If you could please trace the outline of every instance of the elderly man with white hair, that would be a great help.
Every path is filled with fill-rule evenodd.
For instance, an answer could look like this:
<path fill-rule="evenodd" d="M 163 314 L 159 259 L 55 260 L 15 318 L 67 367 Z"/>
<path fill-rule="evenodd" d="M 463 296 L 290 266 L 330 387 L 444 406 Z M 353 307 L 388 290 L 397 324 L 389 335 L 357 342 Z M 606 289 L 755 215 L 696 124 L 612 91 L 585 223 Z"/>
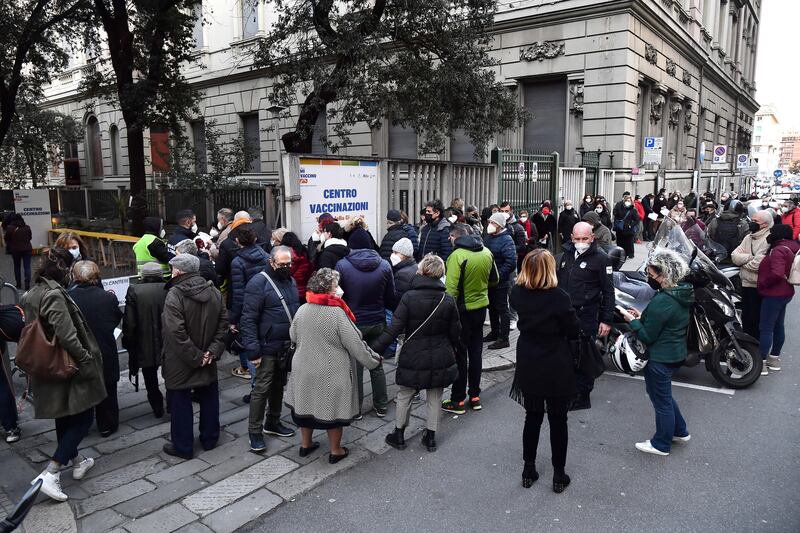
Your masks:
<path fill-rule="evenodd" d="M 742 284 L 742 326 L 745 332 L 757 339 L 759 338 L 759 327 L 761 304 L 762 299 L 757 290 L 758 273 L 760 264 L 769 248 L 769 244 L 766 239 L 774 223 L 773 217 L 768 210 L 755 212 L 749 225 L 750 234 L 746 235 L 739 246 L 732 252 L 731 259 L 734 264 L 740 267 L 740 277 Z"/>

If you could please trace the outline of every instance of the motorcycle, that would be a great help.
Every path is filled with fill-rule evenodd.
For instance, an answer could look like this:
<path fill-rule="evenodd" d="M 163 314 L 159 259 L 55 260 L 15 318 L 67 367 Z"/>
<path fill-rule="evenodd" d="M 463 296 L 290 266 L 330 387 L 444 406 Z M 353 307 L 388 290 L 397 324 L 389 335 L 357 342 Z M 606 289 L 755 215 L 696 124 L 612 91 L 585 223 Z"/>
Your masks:
<path fill-rule="evenodd" d="M 670 249 L 682 255 L 690 266 L 690 272 L 685 279 L 694 287 L 695 299 L 692 309 L 688 334 L 688 354 L 683 366 L 693 367 L 704 361 L 706 368 L 719 383 L 729 388 L 740 389 L 752 385 L 760 376 L 763 362 L 761 358 L 758 341 L 741 330 L 740 312 L 736 307 L 738 296 L 730 279 L 718 269 L 714 263 L 686 237 L 680 226 L 667 218 L 659 229 L 651 247 L 651 253 L 660 248 Z M 616 306 L 626 309 L 632 308 L 642 312 L 656 292 L 647 285 L 646 261 L 637 272 L 614 272 L 614 278 Z M 630 331 L 630 326 L 616 310 L 611 332 L 601 346 L 601 351 L 607 353 L 619 335 Z"/>
<path fill-rule="evenodd" d="M 30 510 L 34 504 L 43 482 L 40 478 L 30 487 L 22 497 L 17 505 L 5 519 L 0 519 L 0 533 L 9 533 L 17 529 L 22 523 Z"/>

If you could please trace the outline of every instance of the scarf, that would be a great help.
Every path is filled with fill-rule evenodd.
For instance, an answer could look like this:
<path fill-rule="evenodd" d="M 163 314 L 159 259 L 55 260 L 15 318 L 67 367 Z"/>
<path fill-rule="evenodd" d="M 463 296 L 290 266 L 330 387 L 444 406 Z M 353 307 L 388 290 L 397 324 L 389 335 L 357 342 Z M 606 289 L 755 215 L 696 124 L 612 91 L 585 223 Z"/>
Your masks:
<path fill-rule="evenodd" d="M 356 317 L 346 303 L 341 298 L 328 294 L 319 294 L 308 291 L 306 294 L 306 302 L 319 305 L 337 307 L 341 308 L 352 322 L 356 322 Z"/>

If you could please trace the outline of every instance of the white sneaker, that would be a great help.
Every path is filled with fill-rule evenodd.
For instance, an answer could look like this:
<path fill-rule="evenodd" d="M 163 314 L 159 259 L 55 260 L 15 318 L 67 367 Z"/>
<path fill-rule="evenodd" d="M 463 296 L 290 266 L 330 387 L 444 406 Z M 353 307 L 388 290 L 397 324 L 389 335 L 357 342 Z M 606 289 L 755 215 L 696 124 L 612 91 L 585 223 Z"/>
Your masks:
<path fill-rule="evenodd" d="M 692 435 L 688 434 L 686 436 L 682 437 L 677 436 L 673 436 L 672 441 L 675 442 L 685 443 L 690 441 Z"/>
<path fill-rule="evenodd" d="M 484 322 L 483 326 L 490 326 L 491 324 L 489 319 L 487 318 Z"/>
<path fill-rule="evenodd" d="M 781 371 L 781 362 L 779 357 L 770 355 L 764 363 L 764 365 L 768 370 L 773 371 Z"/>
<path fill-rule="evenodd" d="M 661 456 L 667 456 L 670 454 L 667 452 L 663 452 L 657 449 L 652 446 L 650 440 L 648 440 L 643 442 L 639 442 L 635 444 L 636 449 L 643 452 Z"/>
<path fill-rule="evenodd" d="M 512 331 L 517 329 L 517 321 L 511 321 L 510 324 L 510 330 Z"/>
<path fill-rule="evenodd" d="M 767 366 L 766 361 L 763 361 L 762 365 L 762 369 L 760 375 L 761 376 L 765 376 L 769 375 L 768 367 Z"/>
<path fill-rule="evenodd" d="M 73 468 L 72 477 L 76 480 L 81 480 L 86 474 L 94 465 L 94 460 L 91 458 L 86 458 Z"/>
<path fill-rule="evenodd" d="M 42 481 L 40 492 L 53 499 L 60 502 L 66 501 L 68 497 L 62 490 L 60 484 L 60 474 L 55 474 L 45 471 L 35 478 L 31 483 L 32 486 L 37 480 L 41 479 Z"/>

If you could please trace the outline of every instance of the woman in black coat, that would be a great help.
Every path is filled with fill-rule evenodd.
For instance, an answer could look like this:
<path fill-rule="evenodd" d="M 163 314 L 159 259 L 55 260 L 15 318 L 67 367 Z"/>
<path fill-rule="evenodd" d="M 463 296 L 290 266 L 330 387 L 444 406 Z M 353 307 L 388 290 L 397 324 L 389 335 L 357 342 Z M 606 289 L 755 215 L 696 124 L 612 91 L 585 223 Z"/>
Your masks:
<path fill-rule="evenodd" d="M 14 213 L 10 213 L 4 220 L 2 225 L 4 233 L 6 252 L 12 256 L 16 285 L 17 289 L 22 289 L 23 271 L 24 268 L 24 289 L 29 290 L 31 281 L 32 235 L 31 229 L 24 221 L 21 215 Z"/>
<path fill-rule="evenodd" d="M 117 394 L 117 385 L 120 373 L 118 352 L 114 331 L 119 324 L 123 315 L 115 295 L 103 289 L 100 278 L 100 273 L 96 263 L 89 261 L 79 261 L 74 265 L 72 270 L 75 284 L 68 292 L 83 314 L 89 327 L 97 342 L 102 354 L 103 368 L 103 376 L 107 394 L 106 398 L 95 407 L 97 426 L 101 436 L 106 437 L 117 431 L 119 423 L 119 410 Z"/>
<path fill-rule="evenodd" d="M 520 334 L 517 344 L 517 364 L 510 396 L 526 408 L 526 415 L 523 433 L 523 447 L 524 467 L 522 475 L 524 488 L 529 488 L 538 477 L 535 464 L 540 430 L 546 408 L 550 429 L 553 474 L 553 491 L 561 493 L 571 481 L 565 470 L 568 437 L 567 416 L 570 400 L 576 393 L 574 368 L 568 339 L 578 339 L 580 327 L 568 294 L 557 286 L 554 257 L 549 252 L 539 249 L 527 254 L 510 296 L 510 304 L 518 313 L 518 326 Z"/>
<path fill-rule="evenodd" d="M 409 422 L 410 405 L 413 397 L 421 390 L 426 390 L 427 410 L 426 429 L 423 433 L 422 442 L 430 452 L 436 450 L 435 433 L 438 429 L 442 401 L 443 389 L 454 382 L 459 373 L 455 352 L 463 349 L 461 345 L 459 316 L 455 300 L 445 292 L 445 287 L 440 278 L 444 276 L 445 266 L 441 257 L 427 254 L 420 263 L 417 276 L 413 279 L 410 290 L 404 294 L 393 315 L 392 323 L 370 348 L 381 354 L 401 333 L 407 336 L 397 361 L 396 382 L 399 388 L 396 400 L 396 430 L 386 437 L 386 442 L 397 449 L 405 449 L 404 430 Z"/>

